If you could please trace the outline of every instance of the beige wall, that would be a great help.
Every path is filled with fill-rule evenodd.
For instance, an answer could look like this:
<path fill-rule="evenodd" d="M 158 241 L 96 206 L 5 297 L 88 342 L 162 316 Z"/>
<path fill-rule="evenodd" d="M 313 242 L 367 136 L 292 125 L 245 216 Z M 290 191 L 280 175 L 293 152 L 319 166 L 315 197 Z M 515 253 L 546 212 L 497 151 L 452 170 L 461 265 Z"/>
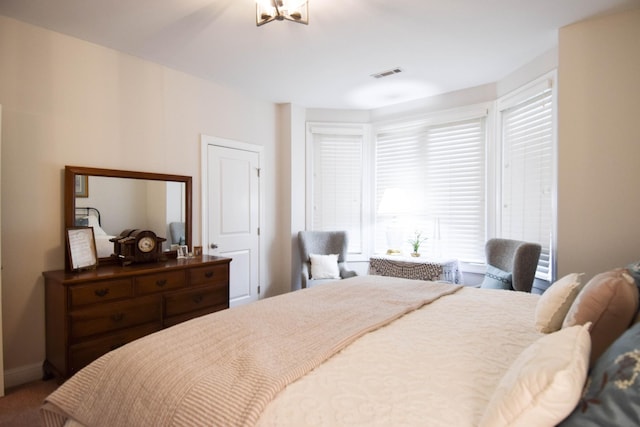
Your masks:
<path fill-rule="evenodd" d="M 63 169 L 65 164 L 189 175 L 194 177 L 194 242 L 200 243 L 201 216 L 200 193 L 200 133 L 266 146 L 262 186 L 265 190 L 266 208 L 263 236 L 267 250 L 289 247 L 289 238 L 276 237 L 278 213 L 276 175 L 276 105 L 249 98 L 231 90 L 155 64 L 102 47 L 5 18 L 0 16 L 0 103 L 3 107 L 2 148 L 2 240 L 3 256 L 2 285 L 4 357 L 8 383 L 31 378 L 44 359 L 44 284 L 41 271 L 64 268 L 63 223 Z M 289 291 L 289 274 L 267 264 L 263 289 L 267 295 Z"/>
<path fill-rule="evenodd" d="M 572 272 L 585 272 L 587 278 L 613 267 L 624 266 L 630 262 L 640 260 L 640 200 L 638 189 L 640 182 L 640 127 L 638 123 L 640 115 L 640 10 L 593 20 L 566 27 L 559 32 L 559 160 L 558 263 L 560 275 Z"/>
<path fill-rule="evenodd" d="M 304 224 L 303 172 L 300 161 L 304 157 L 303 112 L 299 107 L 280 107 L 247 97 L 226 88 L 98 46 L 0 17 L 0 103 L 3 107 L 2 148 L 2 304 L 5 365 L 8 381 L 19 381 L 19 376 L 31 377 L 44 358 L 44 312 L 42 271 L 63 267 L 62 170 L 65 164 L 192 175 L 194 179 L 194 242 L 200 241 L 200 133 L 266 146 L 264 180 L 266 207 L 263 235 L 268 263 L 265 267 L 264 296 L 288 291 L 296 263 L 294 235 Z M 559 52 L 559 171 L 558 266 L 560 275 L 583 270 L 587 276 L 640 259 L 640 230 L 637 219 L 640 205 L 635 190 L 639 181 L 640 135 L 635 121 L 640 111 L 640 10 L 569 26 L 560 32 Z"/>

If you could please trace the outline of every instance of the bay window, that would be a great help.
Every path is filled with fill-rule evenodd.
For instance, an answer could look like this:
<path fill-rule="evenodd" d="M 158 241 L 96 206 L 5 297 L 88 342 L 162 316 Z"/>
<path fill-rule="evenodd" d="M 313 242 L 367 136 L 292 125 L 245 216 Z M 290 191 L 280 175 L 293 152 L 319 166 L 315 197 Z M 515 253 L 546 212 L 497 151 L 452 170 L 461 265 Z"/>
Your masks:
<path fill-rule="evenodd" d="M 307 127 L 307 228 L 319 230 L 348 230 L 350 239 L 349 251 L 351 260 L 367 260 L 370 255 L 398 250 L 407 255 L 412 250 L 408 241 L 418 233 L 428 238 L 419 251 L 431 258 L 456 258 L 467 263 L 484 263 L 484 244 L 489 237 L 502 237 L 541 243 L 542 251 L 537 278 L 553 281 L 554 250 L 555 144 L 555 74 L 551 74 L 491 103 L 373 125 L 309 123 Z"/>
<path fill-rule="evenodd" d="M 409 247 L 407 240 L 417 233 L 428 238 L 424 245 L 427 255 L 439 257 L 453 256 L 470 261 L 480 261 L 484 259 L 483 248 L 485 237 L 485 182 L 486 111 L 479 116 L 467 119 L 435 123 L 426 121 L 395 126 L 378 128 L 375 135 L 375 171 L 376 229 L 375 246 L 376 252 L 383 252 L 389 248 L 397 246 L 406 253 Z M 405 195 L 396 201 L 391 209 L 386 206 L 385 199 L 389 194 L 400 191 Z"/>

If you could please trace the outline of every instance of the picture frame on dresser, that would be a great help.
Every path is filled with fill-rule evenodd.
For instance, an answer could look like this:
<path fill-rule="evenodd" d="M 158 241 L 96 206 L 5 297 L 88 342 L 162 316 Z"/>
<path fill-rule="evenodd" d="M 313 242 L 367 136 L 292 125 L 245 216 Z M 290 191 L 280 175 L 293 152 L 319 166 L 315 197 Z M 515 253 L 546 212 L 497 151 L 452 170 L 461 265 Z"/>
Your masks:
<path fill-rule="evenodd" d="M 80 271 L 86 269 L 93 269 L 97 267 L 98 261 L 97 252 L 93 227 L 84 226 L 68 227 L 66 233 L 66 243 L 69 262 L 72 271 Z"/>

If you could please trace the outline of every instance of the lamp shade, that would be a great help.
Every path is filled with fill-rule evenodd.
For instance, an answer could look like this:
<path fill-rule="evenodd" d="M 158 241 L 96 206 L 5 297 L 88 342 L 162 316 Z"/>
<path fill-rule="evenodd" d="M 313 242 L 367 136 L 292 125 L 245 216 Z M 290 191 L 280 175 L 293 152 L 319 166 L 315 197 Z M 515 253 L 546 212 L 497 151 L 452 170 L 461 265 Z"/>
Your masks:
<path fill-rule="evenodd" d="M 411 191 L 399 188 L 387 188 L 384 192 L 378 210 L 378 214 L 387 215 L 395 215 L 409 213 L 412 211 L 413 207 Z"/>

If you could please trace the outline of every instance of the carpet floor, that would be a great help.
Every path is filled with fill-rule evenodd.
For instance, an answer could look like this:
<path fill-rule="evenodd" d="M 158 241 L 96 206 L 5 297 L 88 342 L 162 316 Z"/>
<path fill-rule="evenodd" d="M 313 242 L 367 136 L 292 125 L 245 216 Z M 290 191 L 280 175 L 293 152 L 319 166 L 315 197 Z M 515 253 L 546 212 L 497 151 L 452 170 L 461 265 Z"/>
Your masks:
<path fill-rule="evenodd" d="M 11 388 L 6 390 L 4 397 L 0 397 L 0 426 L 5 427 L 34 427 L 42 425 L 39 413 L 39 409 L 46 396 L 55 390 L 59 386 L 55 379 L 46 381 L 36 381 Z"/>

